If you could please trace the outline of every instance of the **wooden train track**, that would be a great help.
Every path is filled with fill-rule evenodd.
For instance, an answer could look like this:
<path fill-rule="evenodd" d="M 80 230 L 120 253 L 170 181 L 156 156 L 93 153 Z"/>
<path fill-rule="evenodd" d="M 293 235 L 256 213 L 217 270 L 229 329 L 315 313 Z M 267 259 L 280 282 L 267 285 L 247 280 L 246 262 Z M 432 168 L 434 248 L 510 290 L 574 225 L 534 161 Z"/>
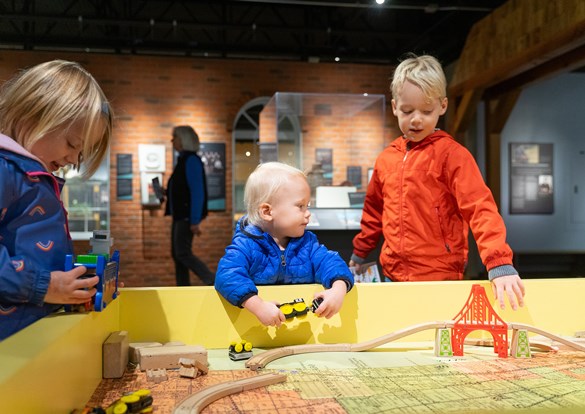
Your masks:
<path fill-rule="evenodd" d="M 415 325 L 402 329 L 372 340 L 354 344 L 345 343 L 339 344 L 313 344 L 290 346 L 272 349 L 252 357 L 246 363 L 246 367 L 254 371 L 264 368 L 267 364 L 277 359 L 287 356 L 307 353 L 322 352 L 359 352 L 371 349 L 384 344 L 388 343 L 424 330 L 453 327 L 454 321 L 434 321 Z"/>
<path fill-rule="evenodd" d="M 173 411 L 173 414 L 198 414 L 204 408 L 211 403 L 226 396 L 245 391 L 286 381 L 286 374 L 268 373 L 267 374 L 259 375 L 239 380 L 226 382 L 214 385 L 203 389 L 191 395 L 180 401 Z"/>
<path fill-rule="evenodd" d="M 264 368 L 267 364 L 277 359 L 287 356 L 307 353 L 322 352 L 359 352 L 371 349 L 384 344 L 389 343 L 418 332 L 430 329 L 451 328 L 454 326 L 454 321 L 437 321 L 414 325 L 369 341 L 353 344 L 346 343 L 340 344 L 311 344 L 281 347 L 270 350 L 257 355 L 249 359 L 246 363 L 246 367 L 254 371 Z M 519 323 L 508 323 L 508 329 L 517 330 L 521 329 L 541 335 L 565 345 L 576 350 L 585 352 L 585 346 L 561 337 L 533 326 Z"/>

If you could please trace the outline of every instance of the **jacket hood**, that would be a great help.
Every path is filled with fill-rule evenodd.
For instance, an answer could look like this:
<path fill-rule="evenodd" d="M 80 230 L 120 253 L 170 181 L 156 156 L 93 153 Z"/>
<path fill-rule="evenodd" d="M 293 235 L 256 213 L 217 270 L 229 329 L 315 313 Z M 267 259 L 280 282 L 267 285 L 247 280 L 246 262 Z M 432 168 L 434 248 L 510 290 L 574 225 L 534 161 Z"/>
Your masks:
<path fill-rule="evenodd" d="M 42 163 L 41 160 L 28 151 L 13 139 L 5 135 L 0 134 L 0 148 L 5 149 L 12 152 L 35 160 Z"/>

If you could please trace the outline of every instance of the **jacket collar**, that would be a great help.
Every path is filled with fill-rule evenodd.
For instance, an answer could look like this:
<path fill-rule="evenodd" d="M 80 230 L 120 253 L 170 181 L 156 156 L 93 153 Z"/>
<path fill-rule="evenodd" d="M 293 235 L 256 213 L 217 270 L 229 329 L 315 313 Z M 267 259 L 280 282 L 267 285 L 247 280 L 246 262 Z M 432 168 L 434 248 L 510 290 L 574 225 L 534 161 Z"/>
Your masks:
<path fill-rule="evenodd" d="M 423 147 L 443 138 L 448 138 L 452 139 L 452 137 L 444 131 L 438 129 L 426 137 L 415 146 L 418 147 Z M 407 152 L 407 145 L 409 141 L 402 136 L 400 136 L 391 143 L 391 147 L 392 146 L 397 149 L 401 152 Z"/>

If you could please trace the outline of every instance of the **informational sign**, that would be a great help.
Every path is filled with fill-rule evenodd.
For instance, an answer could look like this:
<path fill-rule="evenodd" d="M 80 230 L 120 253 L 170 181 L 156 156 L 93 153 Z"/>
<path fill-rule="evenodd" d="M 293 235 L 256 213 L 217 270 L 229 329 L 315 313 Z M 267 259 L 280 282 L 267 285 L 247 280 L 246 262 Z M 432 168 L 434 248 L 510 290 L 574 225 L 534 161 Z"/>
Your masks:
<path fill-rule="evenodd" d="M 347 180 L 351 184 L 347 184 L 350 185 L 354 186 L 358 189 L 361 189 L 362 185 L 362 170 L 361 166 L 347 166 Z"/>
<path fill-rule="evenodd" d="M 133 185 L 132 158 L 132 154 L 116 154 L 116 188 L 117 200 L 124 200 L 122 201 L 132 200 L 133 192 Z"/>
<path fill-rule="evenodd" d="M 200 149 L 198 153 L 203 163 L 206 175 L 208 199 L 208 211 L 222 211 L 226 209 L 226 152 L 224 143 L 200 143 Z"/>
<path fill-rule="evenodd" d="M 544 144 L 536 143 L 510 143 L 510 214 L 552 214 L 554 210 L 553 155 L 553 143 Z"/>

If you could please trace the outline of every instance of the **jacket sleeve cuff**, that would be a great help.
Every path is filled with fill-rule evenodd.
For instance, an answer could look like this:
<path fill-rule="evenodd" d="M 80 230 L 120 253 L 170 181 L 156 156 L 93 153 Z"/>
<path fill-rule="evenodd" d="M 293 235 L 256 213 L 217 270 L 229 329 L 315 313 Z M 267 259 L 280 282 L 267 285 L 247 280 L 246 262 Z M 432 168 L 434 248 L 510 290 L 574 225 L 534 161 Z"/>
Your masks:
<path fill-rule="evenodd" d="M 488 277 L 490 281 L 491 281 L 496 278 L 504 276 L 515 275 L 519 275 L 519 274 L 515 268 L 511 265 L 501 265 L 503 266 L 498 266 L 493 268 L 488 271 Z"/>
<path fill-rule="evenodd" d="M 237 306 L 240 308 L 243 308 L 243 303 L 250 298 L 257 295 L 257 292 L 250 292 L 242 297 L 238 302 L 236 305 Z"/>
<path fill-rule="evenodd" d="M 366 259 L 358 256 L 354 253 L 352 253 L 351 260 L 358 264 L 362 264 L 364 263 Z"/>
<path fill-rule="evenodd" d="M 345 282 L 346 286 L 346 292 L 348 292 L 352 289 L 353 285 L 352 281 L 344 277 L 340 277 L 336 279 L 332 281 L 332 283 L 338 280 Z"/>
<path fill-rule="evenodd" d="M 38 280 L 35 287 L 31 297 L 30 302 L 35 305 L 42 306 L 44 303 L 44 299 L 47 293 L 51 277 L 50 272 L 48 271 L 43 271 L 38 275 Z"/>

